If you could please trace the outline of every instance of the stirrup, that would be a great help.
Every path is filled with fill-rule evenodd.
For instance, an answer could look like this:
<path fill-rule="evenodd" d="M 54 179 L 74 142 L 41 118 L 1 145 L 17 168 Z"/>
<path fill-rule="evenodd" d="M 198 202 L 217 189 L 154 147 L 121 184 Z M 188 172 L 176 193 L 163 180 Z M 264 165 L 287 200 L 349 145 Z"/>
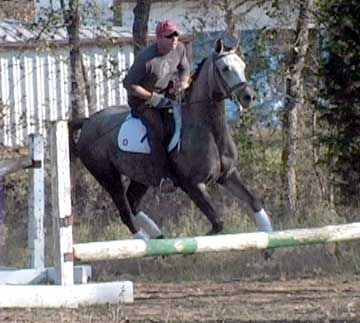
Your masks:
<path fill-rule="evenodd" d="M 177 188 L 174 184 L 172 180 L 168 177 L 164 178 L 162 178 L 160 182 L 159 189 L 161 193 L 170 193 L 175 192 Z"/>

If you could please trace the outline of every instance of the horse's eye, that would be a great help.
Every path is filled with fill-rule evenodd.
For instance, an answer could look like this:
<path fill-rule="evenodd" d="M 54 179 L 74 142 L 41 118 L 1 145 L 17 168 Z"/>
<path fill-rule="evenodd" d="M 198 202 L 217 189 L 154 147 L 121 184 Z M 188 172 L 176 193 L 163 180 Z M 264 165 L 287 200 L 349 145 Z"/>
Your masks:
<path fill-rule="evenodd" d="M 226 65 L 227 66 L 225 66 L 222 68 L 223 72 L 227 72 L 230 71 L 230 67 Z"/>

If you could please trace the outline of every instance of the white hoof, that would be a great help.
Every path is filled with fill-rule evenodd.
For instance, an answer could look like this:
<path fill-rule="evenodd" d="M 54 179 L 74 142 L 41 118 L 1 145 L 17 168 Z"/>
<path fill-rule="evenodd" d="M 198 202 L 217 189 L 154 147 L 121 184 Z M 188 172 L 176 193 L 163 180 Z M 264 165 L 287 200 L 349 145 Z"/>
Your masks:
<path fill-rule="evenodd" d="M 255 216 L 256 227 L 258 232 L 272 232 L 273 230 L 271 221 L 264 209 L 259 210 L 261 211 L 256 212 L 254 216 Z"/>
<path fill-rule="evenodd" d="M 138 222 L 140 226 L 146 233 L 150 238 L 154 239 L 163 236 L 163 233 L 153 220 L 145 213 L 141 211 L 137 213 L 135 217 Z"/>
<path fill-rule="evenodd" d="M 133 233 L 133 238 L 136 239 L 140 239 L 145 241 L 149 240 L 149 235 L 142 229 L 139 230 L 139 231 L 134 234 Z"/>

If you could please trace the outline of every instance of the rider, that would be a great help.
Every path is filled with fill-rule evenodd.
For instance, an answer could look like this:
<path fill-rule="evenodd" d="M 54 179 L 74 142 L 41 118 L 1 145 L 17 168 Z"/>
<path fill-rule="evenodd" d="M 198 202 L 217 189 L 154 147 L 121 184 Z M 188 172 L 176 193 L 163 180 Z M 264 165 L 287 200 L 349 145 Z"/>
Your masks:
<path fill-rule="evenodd" d="M 171 80 L 174 80 L 172 92 L 179 92 L 185 89 L 189 86 L 190 67 L 187 59 L 185 46 L 179 40 L 179 30 L 177 26 L 173 21 L 165 20 L 158 23 L 156 29 L 156 42 L 148 47 L 142 50 L 136 58 L 127 75 L 124 81 L 124 85 L 128 94 L 128 103 L 132 112 L 142 120 L 146 126 L 148 131 L 151 150 L 152 163 L 156 173 L 154 174 L 162 192 L 174 191 L 175 187 L 170 177 L 171 174 L 166 149 L 163 144 L 164 135 L 164 131 L 160 114 L 160 109 L 171 105 L 171 100 L 165 97 L 165 91 L 168 87 Z"/>

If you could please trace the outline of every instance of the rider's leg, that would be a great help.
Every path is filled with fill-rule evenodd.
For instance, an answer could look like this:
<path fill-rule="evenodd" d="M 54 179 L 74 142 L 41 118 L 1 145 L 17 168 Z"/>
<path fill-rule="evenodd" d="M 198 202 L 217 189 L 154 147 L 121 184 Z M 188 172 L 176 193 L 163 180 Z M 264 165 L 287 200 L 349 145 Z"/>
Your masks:
<path fill-rule="evenodd" d="M 141 117 L 147 128 L 148 132 L 148 136 L 149 142 L 151 149 L 152 162 L 155 174 L 154 174 L 158 181 L 157 185 L 160 185 L 160 189 L 165 192 L 174 190 L 174 185 L 170 179 L 171 174 L 170 170 L 168 157 L 166 149 L 163 144 L 164 138 L 164 130 L 160 113 L 157 109 L 147 108 L 142 113 Z"/>

